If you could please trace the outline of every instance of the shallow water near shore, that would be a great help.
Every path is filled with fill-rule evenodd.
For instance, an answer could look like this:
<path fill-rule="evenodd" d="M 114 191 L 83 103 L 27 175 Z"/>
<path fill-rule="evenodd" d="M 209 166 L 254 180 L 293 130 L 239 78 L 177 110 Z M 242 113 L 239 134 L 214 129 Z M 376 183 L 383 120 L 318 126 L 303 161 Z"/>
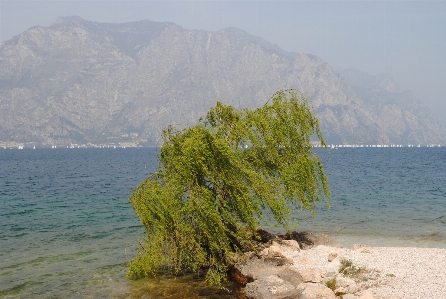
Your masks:
<path fill-rule="evenodd" d="M 0 150 L 0 298 L 243 298 L 243 293 L 237 285 L 229 284 L 222 289 L 208 288 L 196 274 L 177 278 L 164 276 L 131 282 L 125 278 L 127 262 L 134 256 L 138 243 L 137 239 L 145 233 L 128 201 L 128 195 L 134 187 L 157 168 L 156 148 L 133 149 L 70 149 Z M 293 214 L 301 221 L 297 229 L 327 234 L 347 247 L 360 242 L 372 246 L 405 246 L 446 248 L 446 148 L 371 148 L 316 150 L 323 161 L 332 193 L 331 207 L 329 211 L 322 202 L 314 219 L 296 209 Z M 279 232 L 273 225 L 269 230 Z"/>

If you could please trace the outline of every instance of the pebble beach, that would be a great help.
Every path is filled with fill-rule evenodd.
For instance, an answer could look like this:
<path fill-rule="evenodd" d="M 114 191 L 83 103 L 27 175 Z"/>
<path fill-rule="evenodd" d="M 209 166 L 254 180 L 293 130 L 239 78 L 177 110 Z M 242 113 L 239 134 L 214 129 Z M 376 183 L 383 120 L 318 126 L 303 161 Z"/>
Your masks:
<path fill-rule="evenodd" d="M 341 250 L 341 254 L 346 258 L 351 260 L 354 264 L 367 269 L 373 269 L 380 272 L 383 279 L 376 286 L 372 286 L 368 289 L 374 294 L 375 298 L 391 299 L 434 298 L 446 298 L 446 249 L 434 248 L 394 247 L 375 247 L 370 249 L 370 253 L 345 249 Z"/>
<path fill-rule="evenodd" d="M 262 263 L 257 260 L 251 260 L 242 269 L 242 273 L 254 278 L 254 282 L 246 284 L 247 298 L 314 298 L 329 299 L 337 297 L 347 299 L 404 299 L 427 298 L 446 298 L 446 249 L 440 248 L 394 247 L 370 247 L 360 244 L 356 244 L 350 248 L 317 245 L 309 249 L 299 249 L 293 241 L 279 242 L 273 241 L 271 246 L 266 248 L 262 252 Z M 343 260 L 351 262 L 352 268 L 357 270 L 354 275 L 339 272 Z M 283 260 L 271 267 L 271 259 Z M 329 281 L 336 281 L 330 291 L 327 287 Z M 310 295 L 304 292 L 310 285 L 313 289 Z M 249 267 L 250 263 L 258 267 Z M 263 266 L 265 271 L 260 270 Z"/>

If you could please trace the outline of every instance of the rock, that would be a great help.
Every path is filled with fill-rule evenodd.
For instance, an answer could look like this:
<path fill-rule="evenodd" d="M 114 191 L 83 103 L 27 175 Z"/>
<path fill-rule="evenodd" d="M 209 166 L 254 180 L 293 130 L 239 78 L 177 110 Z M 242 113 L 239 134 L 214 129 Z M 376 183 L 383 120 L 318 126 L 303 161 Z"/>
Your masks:
<path fill-rule="evenodd" d="M 351 294 L 344 294 L 342 299 L 357 299 L 357 297 L 355 295 Z"/>
<path fill-rule="evenodd" d="M 276 240 L 278 241 L 273 241 L 271 246 L 264 249 L 262 251 L 260 255 L 263 256 L 272 257 L 276 257 L 285 258 L 284 252 L 287 252 L 300 251 L 300 248 L 298 243 L 294 240 Z"/>
<path fill-rule="evenodd" d="M 313 246 L 321 245 L 325 245 L 325 246 L 341 248 L 343 247 L 341 244 L 336 241 L 332 239 L 328 236 L 324 234 L 318 235 L 310 234 L 310 238 L 313 242 L 314 245 Z"/>
<path fill-rule="evenodd" d="M 328 261 L 331 262 L 338 256 L 338 253 L 334 252 L 330 252 L 328 256 Z"/>
<path fill-rule="evenodd" d="M 320 283 L 322 275 L 321 272 L 315 269 L 301 269 L 297 271 L 300 276 L 301 276 L 303 281 L 306 282 Z"/>
<path fill-rule="evenodd" d="M 246 263 L 234 265 L 231 273 L 234 273 L 235 278 L 240 277 L 240 280 L 236 279 L 238 281 L 244 284 L 246 280 L 249 282 L 259 279 L 262 277 L 270 275 L 276 275 L 284 270 L 288 266 L 287 262 L 292 262 L 292 259 L 280 258 L 257 258 L 249 259 Z"/>
<path fill-rule="evenodd" d="M 297 286 L 302 283 L 309 282 L 317 283 L 321 282 L 321 276 L 322 278 L 320 271 L 319 271 L 315 269 L 300 269 L 292 267 L 289 267 L 283 271 L 278 274 L 279 277 L 284 280 L 288 281 L 295 286 Z"/>
<path fill-rule="evenodd" d="M 375 299 L 375 298 L 371 292 L 367 290 L 365 290 L 365 292 L 364 290 L 359 298 L 360 299 Z"/>
<path fill-rule="evenodd" d="M 300 292 L 289 282 L 283 280 L 277 276 L 271 275 L 272 276 L 263 277 L 253 282 L 246 285 L 245 292 L 247 298 L 254 299 L 284 299 L 299 298 Z"/>
<path fill-rule="evenodd" d="M 271 265 L 281 266 L 286 265 L 292 265 L 294 261 L 290 258 L 287 258 L 283 253 L 292 251 L 299 250 L 299 244 L 295 241 L 292 240 L 288 241 L 280 241 L 280 243 L 273 241 L 272 245 L 266 248 L 261 251 L 260 256 L 262 256 L 265 263 Z"/>
<path fill-rule="evenodd" d="M 273 245 L 269 247 L 262 250 L 263 251 L 259 254 L 262 256 L 272 258 L 286 258 L 282 253 L 279 246 L 277 246 Z"/>
<path fill-rule="evenodd" d="M 229 254 L 225 257 L 228 264 L 232 265 L 237 264 L 242 264 L 246 263 L 249 259 L 256 258 L 258 257 L 252 252 L 247 252 L 245 253 L 239 253 Z"/>
<path fill-rule="evenodd" d="M 290 258 L 280 257 L 275 257 L 271 258 L 269 257 L 265 257 L 267 258 L 263 258 L 263 262 L 267 265 L 272 266 L 278 266 L 293 265 L 294 261 Z"/>
<path fill-rule="evenodd" d="M 368 247 L 366 245 L 360 244 L 354 244 L 353 246 L 353 250 L 361 253 L 373 253 L 373 250 L 372 250 Z"/>
<path fill-rule="evenodd" d="M 261 229 L 257 229 L 256 232 L 257 236 L 259 237 L 261 242 L 266 243 L 275 238 L 275 235 L 272 234 L 265 230 Z"/>
<path fill-rule="evenodd" d="M 299 243 L 295 240 L 280 240 L 279 243 L 281 245 L 288 247 L 288 250 L 296 251 L 300 251 L 301 248 L 300 247 Z"/>
<path fill-rule="evenodd" d="M 292 268 L 288 268 L 278 274 L 278 278 L 279 277 L 284 280 L 290 282 L 293 286 L 297 287 L 300 284 L 304 282 L 302 278 L 296 271 L 298 269 Z"/>
<path fill-rule="evenodd" d="M 250 282 L 252 282 L 254 281 L 253 277 L 248 275 L 244 275 L 238 267 L 234 266 L 235 267 L 232 267 L 230 271 L 230 275 L 231 279 L 245 285 Z"/>
<path fill-rule="evenodd" d="M 351 279 L 346 277 L 338 276 L 336 279 L 337 286 L 346 290 L 346 293 L 354 293 L 358 290 L 358 286 L 355 281 Z"/>
<path fill-rule="evenodd" d="M 340 287 L 336 289 L 335 288 L 334 292 L 336 296 L 338 296 L 346 294 L 348 292 L 342 287 Z"/>
<path fill-rule="evenodd" d="M 285 235 L 284 238 L 287 239 L 296 240 L 299 244 L 302 249 L 308 249 L 319 245 L 323 245 L 331 247 L 343 248 L 341 244 L 335 241 L 328 236 L 323 234 L 319 235 L 316 235 L 312 233 L 304 232 L 293 232 Z"/>
<path fill-rule="evenodd" d="M 321 284 L 307 283 L 302 283 L 296 288 L 301 294 L 299 298 L 300 299 L 337 299 L 335 295 L 332 290 L 328 288 L 328 287 Z"/>
<path fill-rule="evenodd" d="M 313 244 L 312 240 L 311 240 L 307 237 L 311 234 L 307 232 L 299 232 L 293 231 L 282 236 L 284 239 L 293 240 L 297 241 L 302 249 L 310 248 Z"/>
<path fill-rule="evenodd" d="M 338 277 L 337 278 L 337 285 L 339 286 L 348 288 L 348 287 L 356 285 L 356 282 L 353 280 L 349 278 L 340 276 Z"/>

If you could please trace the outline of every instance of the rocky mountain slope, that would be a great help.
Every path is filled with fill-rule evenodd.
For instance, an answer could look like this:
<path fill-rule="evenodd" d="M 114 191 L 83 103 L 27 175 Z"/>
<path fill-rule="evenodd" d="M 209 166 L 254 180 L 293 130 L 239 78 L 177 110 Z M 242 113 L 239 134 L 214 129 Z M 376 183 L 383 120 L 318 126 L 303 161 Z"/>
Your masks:
<path fill-rule="evenodd" d="M 385 128 L 392 143 L 403 143 L 411 140 L 415 143 L 428 143 L 436 140 L 441 141 L 441 136 L 446 136 L 446 132 L 439 122 L 435 120 L 429 110 L 421 105 L 419 100 L 415 97 L 411 91 L 400 89 L 397 83 L 389 74 L 380 74 L 376 76 L 372 76 L 363 72 L 353 69 L 345 69 L 341 71 L 341 77 L 345 79 L 355 92 L 373 112 L 377 117 L 377 122 L 380 127 Z"/>
<path fill-rule="evenodd" d="M 162 129 L 170 123 L 182 126 L 192 124 L 219 100 L 240 107 L 256 107 L 264 104 L 275 91 L 285 88 L 298 88 L 310 97 L 325 137 L 329 143 L 371 144 L 387 143 L 446 143 L 446 130 L 436 123 L 426 110 L 408 105 L 405 99 L 410 97 L 407 93 L 352 87 L 324 61 L 313 55 L 291 53 L 236 28 L 229 28 L 213 32 L 184 29 L 172 23 L 160 23 L 145 21 L 121 24 L 109 24 L 90 22 L 77 17 L 63 17 L 49 27 L 34 27 L 6 42 L 0 47 L 0 141 L 12 141 L 41 144 L 100 143 L 112 143 L 119 140 L 131 140 L 138 143 L 159 143 Z"/>

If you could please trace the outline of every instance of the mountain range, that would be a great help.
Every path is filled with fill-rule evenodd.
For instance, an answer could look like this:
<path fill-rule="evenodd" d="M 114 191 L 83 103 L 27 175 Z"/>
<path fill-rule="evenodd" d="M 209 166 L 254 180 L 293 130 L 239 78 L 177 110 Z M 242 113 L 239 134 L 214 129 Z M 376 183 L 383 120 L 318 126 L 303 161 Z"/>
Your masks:
<path fill-rule="evenodd" d="M 172 23 L 145 21 L 116 24 L 91 22 L 78 17 L 62 17 L 48 27 L 35 26 L 3 43 L 0 48 L 0 142 L 14 142 L 27 144 L 52 145 L 85 144 L 90 143 L 115 144 L 126 142 L 143 145 L 160 144 L 162 129 L 171 124 L 181 127 L 196 123 L 218 100 L 240 108 L 253 108 L 262 105 L 279 89 L 294 88 L 301 90 L 309 97 L 327 143 L 341 144 L 446 144 L 446 130 L 414 96 L 410 91 L 401 91 L 395 81 L 388 75 L 372 76 L 353 69 L 334 70 L 330 65 L 314 55 L 289 52 L 237 28 L 228 28 L 217 31 L 189 30 Z"/>

